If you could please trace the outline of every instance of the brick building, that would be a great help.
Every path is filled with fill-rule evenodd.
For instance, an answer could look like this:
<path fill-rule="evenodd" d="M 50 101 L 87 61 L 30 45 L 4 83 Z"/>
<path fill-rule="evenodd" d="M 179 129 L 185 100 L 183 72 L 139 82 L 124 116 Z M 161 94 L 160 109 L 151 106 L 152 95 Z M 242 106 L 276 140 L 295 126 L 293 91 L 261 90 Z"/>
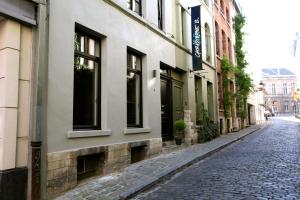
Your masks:
<path fill-rule="evenodd" d="M 219 117 L 220 131 L 223 133 L 230 132 L 233 130 L 238 128 L 238 124 L 237 120 L 235 99 L 232 100 L 233 103 L 230 115 L 230 117 L 225 117 L 224 102 L 224 93 L 223 78 L 221 66 L 221 60 L 225 57 L 227 57 L 230 63 L 235 64 L 235 60 L 234 47 L 235 40 L 233 26 L 233 19 L 236 13 L 240 12 L 239 6 L 237 5 L 236 1 L 232 0 L 214 0 L 215 10 L 215 21 L 216 55 L 217 69 L 218 91 L 218 99 Z M 235 94 L 235 79 L 233 75 L 229 75 L 230 82 L 229 85 L 229 91 Z"/>
<path fill-rule="evenodd" d="M 265 87 L 264 103 L 265 103 L 267 109 L 271 112 L 281 114 L 293 113 L 296 111 L 297 107 L 293 99 L 292 95 L 295 90 L 297 83 L 297 75 L 285 68 L 262 68 L 262 82 L 264 83 Z"/>

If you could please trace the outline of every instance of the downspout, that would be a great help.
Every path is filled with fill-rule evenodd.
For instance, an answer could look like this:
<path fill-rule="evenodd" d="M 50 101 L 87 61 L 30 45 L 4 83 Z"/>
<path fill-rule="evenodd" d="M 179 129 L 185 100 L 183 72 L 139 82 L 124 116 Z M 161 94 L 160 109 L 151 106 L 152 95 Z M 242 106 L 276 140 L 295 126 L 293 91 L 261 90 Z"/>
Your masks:
<path fill-rule="evenodd" d="M 33 60 L 33 70 L 32 75 L 33 79 L 32 86 L 32 94 L 31 117 L 30 130 L 31 128 L 31 177 L 29 185 L 30 190 L 29 194 L 33 200 L 45 199 L 46 189 L 46 180 L 45 176 L 47 160 L 46 157 L 47 153 L 46 138 L 46 112 L 47 82 L 48 48 L 48 11 L 47 0 L 32 0 L 37 3 L 37 29 L 34 30 Z"/>

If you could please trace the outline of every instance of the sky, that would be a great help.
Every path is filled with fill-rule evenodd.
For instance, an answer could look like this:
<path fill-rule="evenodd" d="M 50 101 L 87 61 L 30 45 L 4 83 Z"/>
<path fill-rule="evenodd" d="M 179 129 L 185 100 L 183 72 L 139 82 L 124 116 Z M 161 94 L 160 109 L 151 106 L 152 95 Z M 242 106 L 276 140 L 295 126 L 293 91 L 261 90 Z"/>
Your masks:
<path fill-rule="evenodd" d="M 296 32 L 299 32 L 300 37 L 300 13 L 299 11 L 300 5 L 300 0 L 294 0 L 238 0 L 242 8 L 242 11 L 246 18 L 247 23 L 244 31 L 246 32 L 245 43 L 245 49 L 250 71 L 254 76 L 254 82 L 257 83 L 261 80 L 261 68 L 273 68 L 282 67 L 287 68 L 298 75 L 298 86 L 300 82 L 300 49 L 299 49 L 296 58 L 293 54 L 293 44 L 296 37 Z M 300 38 L 299 39 L 298 49 L 300 46 Z"/>

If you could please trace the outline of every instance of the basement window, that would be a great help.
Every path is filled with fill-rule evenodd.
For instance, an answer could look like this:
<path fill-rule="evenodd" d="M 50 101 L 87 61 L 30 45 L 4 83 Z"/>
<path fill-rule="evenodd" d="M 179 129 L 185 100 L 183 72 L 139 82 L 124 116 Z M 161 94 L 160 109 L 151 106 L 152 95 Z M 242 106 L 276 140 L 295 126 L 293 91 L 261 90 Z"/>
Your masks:
<path fill-rule="evenodd" d="M 77 157 L 77 180 L 80 181 L 87 178 L 92 176 L 99 175 L 103 174 L 104 165 L 105 155 L 104 153 L 97 153 L 99 154 L 94 154 L 81 156 Z"/>
<path fill-rule="evenodd" d="M 147 146 L 138 146 L 136 147 L 132 147 L 131 150 L 131 164 L 144 160 L 146 157 L 147 150 L 146 149 Z"/>

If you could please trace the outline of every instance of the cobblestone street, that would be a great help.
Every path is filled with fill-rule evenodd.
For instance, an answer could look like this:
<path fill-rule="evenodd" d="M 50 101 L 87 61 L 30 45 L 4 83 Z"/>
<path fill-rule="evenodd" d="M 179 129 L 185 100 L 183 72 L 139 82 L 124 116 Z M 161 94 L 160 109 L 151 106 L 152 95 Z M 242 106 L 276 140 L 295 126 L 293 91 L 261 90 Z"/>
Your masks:
<path fill-rule="evenodd" d="M 300 122 L 292 117 L 280 117 L 272 118 L 269 126 L 264 129 L 245 138 L 241 141 L 192 166 L 165 183 L 147 192 L 136 197 L 135 199 L 151 199 L 155 200 L 162 199 L 185 199 L 189 200 L 194 199 L 235 199 L 300 199 Z"/>

